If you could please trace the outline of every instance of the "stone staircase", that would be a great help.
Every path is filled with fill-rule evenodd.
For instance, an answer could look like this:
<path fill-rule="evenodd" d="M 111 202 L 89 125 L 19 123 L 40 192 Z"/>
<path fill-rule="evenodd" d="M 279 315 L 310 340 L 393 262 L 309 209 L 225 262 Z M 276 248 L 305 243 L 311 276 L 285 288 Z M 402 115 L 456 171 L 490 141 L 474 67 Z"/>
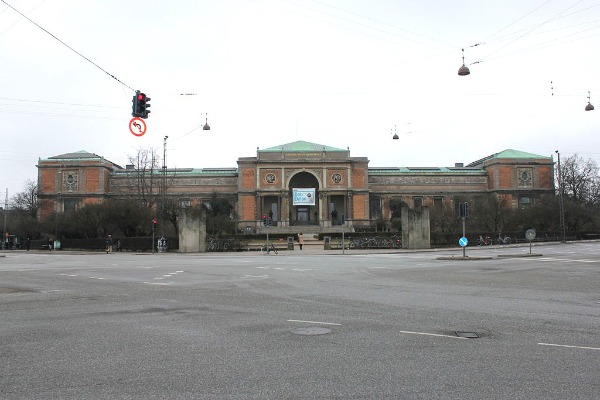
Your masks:
<path fill-rule="evenodd" d="M 315 225 L 304 225 L 300 226 L 296 226 L 278 227 L 273 226 L 267 227 L 258 227 L 258 233 L 265 234 L 267 233 L 267 229 L 270 234 L 285 234 L 296 235 L 301 232 L 304 234 L 306 241 L 306 237 L 321 233 L 327 234 L 328 233 L 337 233 L 341 234 L 343 230 L 347 234 L 354 231 L 351 227 L 338 225 L 331 227 L 325 228 Z"/>

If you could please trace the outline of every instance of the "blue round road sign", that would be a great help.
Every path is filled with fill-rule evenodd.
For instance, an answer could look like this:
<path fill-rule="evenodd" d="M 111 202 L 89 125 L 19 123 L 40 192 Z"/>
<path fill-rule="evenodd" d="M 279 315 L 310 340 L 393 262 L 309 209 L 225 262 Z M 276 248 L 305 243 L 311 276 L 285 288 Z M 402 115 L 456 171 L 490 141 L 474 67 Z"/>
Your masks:
<path fill-rule="evenodd" d="M 468 242 L 468 239 L 465 237 L 461 237 L 459 240 L 459 244 L 462 248 L 463 247 L 467 246 Z"/>

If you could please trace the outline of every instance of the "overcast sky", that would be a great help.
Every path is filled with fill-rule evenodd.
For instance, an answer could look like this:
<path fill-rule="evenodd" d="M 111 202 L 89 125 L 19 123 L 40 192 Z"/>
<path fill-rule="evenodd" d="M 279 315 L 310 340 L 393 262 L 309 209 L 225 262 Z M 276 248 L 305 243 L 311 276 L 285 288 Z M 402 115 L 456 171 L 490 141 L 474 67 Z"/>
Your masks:
<path fill-rule="evenodd" d="M 123 166 L 139 148 L 155 147 L 161 154 L 166 134 L 168 167 L 236 167 L 237 158 L 255 156 L 256 150 L 300 140 L 349 149 L 352 156 L 369 157 L 371 167 L 452 166 L 457 162 L 468 163 L 508 148 L 549 156 L 559 149 L 562 157 L 577 154 L 600 162 L 600 2 L 596 0 L 214 0 L 127 0 L 0 0 L 0 189 L 10 195 L 22 190 L 25 179 L 37 179 L 37 159 L 86 149 Z M 152 97 L 147 133 L 140 138 L 130 134 L 131 99 L 136 88 Z M 462 47 L 470 76 L 457 76 L 462 63 Z M 588 90 L 597 109 L 586 113 Z M 207 114 L 211 131 L 201 130 Z M 7 6 L 6 2 L 36 23 L 39 27 Z M 394 128 L 401 140 L 391 140 Z"/>

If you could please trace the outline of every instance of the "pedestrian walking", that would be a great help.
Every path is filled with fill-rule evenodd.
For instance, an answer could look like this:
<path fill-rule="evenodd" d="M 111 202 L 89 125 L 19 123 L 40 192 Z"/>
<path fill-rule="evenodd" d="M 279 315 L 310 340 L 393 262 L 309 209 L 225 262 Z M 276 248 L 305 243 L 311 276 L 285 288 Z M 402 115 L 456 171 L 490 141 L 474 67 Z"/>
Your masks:
<path fill-rule="evenodd" d="M 298 239 L 300 250 L 302 250 L 303 249 L 304 241 L 303 233 L 301 231 L 298 235 Z"/>
<path fill-rule="evenodd" d="M 26 245 L 26 250 L 29 251 L 31 246 L 31 238 L 29 237 L 27 237 L 25 245 Z"/>
<path fill-rule="evenodd" d="M 105 241 L 106 249 L 106 253 L 112 253 L 113 247 L 113 241 L 111 235 L 108 235 Z"/>
<path fill-rule="evenodd" d="M 119 238 L 117 241 L 117 252 L 121 252 L 122 250 L 122 244 Z"/>

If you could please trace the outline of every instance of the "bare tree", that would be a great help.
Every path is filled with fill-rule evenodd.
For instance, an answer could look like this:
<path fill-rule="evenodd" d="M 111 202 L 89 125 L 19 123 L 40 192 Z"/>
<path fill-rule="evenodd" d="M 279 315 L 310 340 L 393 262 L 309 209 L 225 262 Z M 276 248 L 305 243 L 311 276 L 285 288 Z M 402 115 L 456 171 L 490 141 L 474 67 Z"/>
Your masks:
<path fill-rule="evenodd" d="M 565 195 L 569 197 L 576 202 L 583 203 L 592 203 L 598 200 L 594 198 L 597 193 L 597 187 L 600 181 L 598 164 L 592 159 L 585 160 L 574 153 L 574 155 L 565 159 L 561 166 L 562 187 Z"/>
<path fill-rule="evenodd" d="M 157 201 L 160 184 L 161 171 L 159 166 L 160 162 L 160 156 L 155 148 L 138 148 L 136 154 L 128 156 L 129 165 L 133 165 L 133 169 L 127 172 L 127 176 L 121 194 L 135 197 L 144 206 L 153 209 Z"/>
<path fill-rule="evenodd" d="M 28 179 L 25 183 L 24 191 L 17 193 L 12 197 L 10 205 L 12 209 L 27 213 L 30 216 L 35 218 L 37 214 L 38 204 L 37 193 L 38 191 L 37 184 L 34 180 Z"/>

